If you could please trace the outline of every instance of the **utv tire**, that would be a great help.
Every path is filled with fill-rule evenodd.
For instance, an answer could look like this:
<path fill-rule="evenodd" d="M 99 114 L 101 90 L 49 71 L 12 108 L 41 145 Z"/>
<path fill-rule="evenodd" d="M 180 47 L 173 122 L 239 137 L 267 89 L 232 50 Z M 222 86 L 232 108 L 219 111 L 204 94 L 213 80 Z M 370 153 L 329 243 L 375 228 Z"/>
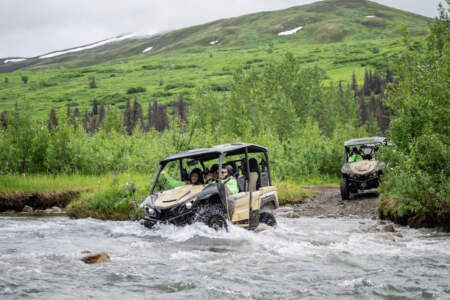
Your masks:
<path fill-rule="evenodd" d="M 219 206 L 203 206 L 198 210 L 194 216 L 193 222 L 201 222 L 207 225 L 207 226 L 216 230 L 224 229 L 228 232 L 228 228 L 225 215 L 221 207 Z"/>
<path fill-rule="evenodd" d="M 349 188 L 347 178 L 341 178 L 340 189 L 341 196 L 342 200 L 349 200 L 350 192 L 349 193 Z"/>
<path fill-rule="evenodd" d="M 277 225 L 277 222 L 272 209 L 268 207 L 266 207 L 261 210 L 259 218 L 259 222 L 267 225 L 273 227 Z"/>

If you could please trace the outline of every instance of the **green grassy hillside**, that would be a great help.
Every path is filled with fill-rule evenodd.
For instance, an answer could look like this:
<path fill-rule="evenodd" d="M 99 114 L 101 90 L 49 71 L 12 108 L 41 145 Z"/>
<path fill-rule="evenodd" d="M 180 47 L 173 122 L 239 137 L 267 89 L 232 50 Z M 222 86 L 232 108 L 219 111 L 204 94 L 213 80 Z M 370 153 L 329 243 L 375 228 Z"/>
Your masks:
<path fill-rule="evenodd" d="M 291 52 L 300 59 L 305 66 L 317 65 L 326 71 L 330 80 L 350 80 L 353 70 L 361 80 L 365 68 L 385 69 L 398 55 L 400 50 L 400 34 L 403 23 L 408 27 L 413 37 L 421 37 L 426 34 L 427 18 L 387 7 L 366 0 L 327 0 L 308 5 L 300 6 L 278 11 L 257 13 L 187 28 L 148 38 L 126 40 L 91 49 L 45 59 L 32 58 L 22 62 L 1 64 L 0 69 L 7 81 L 0 77 L 0 110 L 11 109 L 16 102 L 34 112 L 36 117 L 47 116 L 51 107 L 62 109 L 67 103 L 82 110 L 90 105 L 93 99 L 121 108 L 128 96 L 137 96 L 143 104 L 155 100 L 165 103 L 172 103 L 179 93 L 183 93 L 188 101 L 194 98 L 195 89 L 205 87 L 218 92 L 227 92 L 233 72 L 236 68 L 258 69 L 287 52 Z M 289 30 L 300 26 L 304 28 L 293 35 L 278 36 L 279 32 Z M 127 94 L 128 89 L 138 87 L 145 88 L 145 92 Z M 96 80 L 97 88 L 89 88 L 89 82 L 93 76 Z M 22 83 L 21 76 L 28 76 L 28 83 Z M 146 47 L 154 47 L 150 52 L 142 53 Z M 211 41 L 219 41 L 211 46 Z"/>

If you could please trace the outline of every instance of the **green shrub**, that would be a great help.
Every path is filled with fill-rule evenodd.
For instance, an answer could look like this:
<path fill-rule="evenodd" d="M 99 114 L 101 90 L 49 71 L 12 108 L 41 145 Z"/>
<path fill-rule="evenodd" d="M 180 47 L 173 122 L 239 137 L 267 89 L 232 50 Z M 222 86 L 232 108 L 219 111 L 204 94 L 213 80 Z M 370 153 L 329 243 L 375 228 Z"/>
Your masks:
<path fill-rule="evenodd" d="M 127 90 L 127 94 L 131 94 L 138 93 L 146 92 L 146 88 L 142 87 L 136 87 L 134 88 L 130 88 Z"/>
<path fill-rule="evenodd" d="M 412 46 L 406 33 L 404 37 L 405 47 L 404 54 L 397 67 L 401 80 L 389 95 L 389 105 L 393 115 L 391 124 L 390 135 L 395 146 L 382 152 L 385 159 L 390 162 L 383 180 L 382 198 L 391 199 L 393 204 L 386 213 L 390 215 L 395 214 L 401 217 L 405 216 L 416 223 L 417 219 L 421 220 L 418 225 L 438 225 L 450 227 L 450 158 L 450 142 L 449 138 L 450 108 L 448 101 L 449 55 L 448 39 L 450 35 L 448 15 L 441 6 L 441 16 L 430 25 L 430 35 L 428 39 L 428 48 L 425 53 L 416 50 Z"/>

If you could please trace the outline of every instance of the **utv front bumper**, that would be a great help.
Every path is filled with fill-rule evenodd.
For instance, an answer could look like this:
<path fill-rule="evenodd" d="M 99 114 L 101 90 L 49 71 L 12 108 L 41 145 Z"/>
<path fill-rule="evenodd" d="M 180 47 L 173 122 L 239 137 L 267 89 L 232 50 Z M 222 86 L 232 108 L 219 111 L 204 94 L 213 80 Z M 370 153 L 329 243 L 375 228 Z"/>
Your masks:
<path fill-rule="evenodd" d="M 360 190 L 365 190 L 369 189 L 376 188 L 379 186 L 379 177 L 377 176 L 360 176 L 356 177 L 348 177 L 348 183 L 351 190 L 357 189 Z"/>
<path fill-rule="evenodd" d="M 155 216 L 146 215 L 141 222 L 141 224 L 149 228 L 150 228 L 157 224 L 173 224 L 178 226 L 182 226 L 191 223 L 192 217 L 194 213 L 192 210 L 187 210 L 184 212 L 175 215 L 171 209 L 167 209 L 163 210 L 156 210 Z"/>

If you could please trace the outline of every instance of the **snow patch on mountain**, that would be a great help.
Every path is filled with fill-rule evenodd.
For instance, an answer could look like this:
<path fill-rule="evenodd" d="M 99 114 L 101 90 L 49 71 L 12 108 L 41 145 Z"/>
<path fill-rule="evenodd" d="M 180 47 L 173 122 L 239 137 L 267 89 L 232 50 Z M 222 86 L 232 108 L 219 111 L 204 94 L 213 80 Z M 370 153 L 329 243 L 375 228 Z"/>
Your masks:
<path fill-rule="evenodd" d="M 154 47 L 149 47 L 145 49 L 141 52 L 144 53 L 145 53 L 152 50 L 153 48 Z"/>
<path fill-rule="evenodd" d="M 302 29 L 303 29 L 303 26 L 299 26 L 299 27 L 289 30 L 281 32 L 278 33 L 278 36 L 282 36 L 294 34 L 296 33 Z"/>
<path fill-rule="evenodd" d="M 370 15 L 366 16 L 366 18 L 374 18 L 377 16 L 373 15 Z"/>
<path fill-rule="evenodd" d="M 71 49 L 60 51 L 50 53 L 40 56 L 39 59 L 49 58 L 69 53 L 77 52 L 102 46 L 107 44 L 124 40 L 132 38 L 136 38 L 138 36 L 134 33 L 132 34 L 124 35 L 108 39 L 95 43 L 89 45 Z"/>
<path fill-rule="evenodd" d="M 215 40 L 208 43 L 211 45 L 215 45 L 219 43 L 219 40 Z"/>
<path fill-rule="evenodd" d="M 12 59 L 8 59 L 3 61 L 4 64 L 12 62 L 18 62 L 26 60 L 26 58 L 16 58 Z"/>

